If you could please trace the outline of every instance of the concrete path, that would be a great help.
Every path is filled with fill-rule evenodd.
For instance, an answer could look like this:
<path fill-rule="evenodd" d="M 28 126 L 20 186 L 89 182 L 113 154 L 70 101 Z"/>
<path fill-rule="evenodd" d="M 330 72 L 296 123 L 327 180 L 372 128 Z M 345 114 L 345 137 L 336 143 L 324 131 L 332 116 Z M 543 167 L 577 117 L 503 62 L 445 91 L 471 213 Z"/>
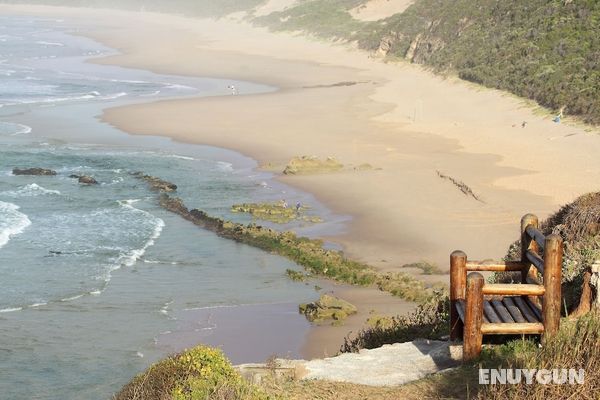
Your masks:
<path fill-rule="evenodd" d="M 419 339 L 411 342 L 386 345 L 379 348 L 368 350 L 362 350 L 358 353 L 347 353 L 334 357 L 309 361 L 299 360 L 277 360 L 276 367 L 272 365 L 267 367 L 263 364 L 248 364 L 237 367 L 242 374 L 251 381 L 259 382 L 264 375 L 274 372 L 278 375 L 286 375 L 305 380 L 313 379 L 376 386 L 396 386 L 420 379 L 426 376 L 457 365 L 462 356 L 460 352 L 460 347 L 450 346 L 449 342 Z"/>

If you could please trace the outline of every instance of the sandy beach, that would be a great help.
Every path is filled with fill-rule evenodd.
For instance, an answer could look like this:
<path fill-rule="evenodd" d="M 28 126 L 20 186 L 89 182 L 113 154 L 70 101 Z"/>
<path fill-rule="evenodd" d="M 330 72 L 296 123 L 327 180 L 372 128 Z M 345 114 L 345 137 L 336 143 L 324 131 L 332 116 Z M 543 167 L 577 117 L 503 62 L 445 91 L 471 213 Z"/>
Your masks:
<path fill-rule="evenodd" d="M 3 14 L 26 13 L 64 18 L 77 27 L 76 32 L 119 50 L 122 54 L 92 61 L 97 63 L 117 65 L 176 75 L 216 77 L 265 83 L 280 88 L 276 93 L 170 100 L 105 110 L 102 120 L 132 134 L 167 136 L 182 142 L 206 144 L 236 150 L 257 160 L 262 165 L 275 165 L 281 170 L 294 156 L 334 157 L 347 167 L 339 173 L 279 177 L 283 182 L 310 192 L 336 212 L 352 216 L 345 233 L 327 239 L 342 245 L 349 256 L 385 270 L 398 270 L 405 264 L 422 260 L 433 262 L 447 270 L 448 253 L 460 247 L 473 259 L 500 258 L 518 234 L 519 218 L 530 211 L 543 218 L 580 194 L 596 190 L 600 174 L 600 137 L 572 123 L 553 124 L 550 114 L 537 112 L 527 102 L 499 91 L 484 89 L 450 78 L 442 78 L 411 64 L 384 62 L 348 46 L 328 44 L 292 34 L 276 34 L 233 21 L 213 21 L 158 14 L 42 7 L 0 6 Z M 479 199 L 465 195 L 450 181 L 439 177 L 438 172 L 468 185 Z M 371 171 L 354 169 L 365 162 L 374 167 Z M 408 309 L 404 303 L 389 312 Z"/>

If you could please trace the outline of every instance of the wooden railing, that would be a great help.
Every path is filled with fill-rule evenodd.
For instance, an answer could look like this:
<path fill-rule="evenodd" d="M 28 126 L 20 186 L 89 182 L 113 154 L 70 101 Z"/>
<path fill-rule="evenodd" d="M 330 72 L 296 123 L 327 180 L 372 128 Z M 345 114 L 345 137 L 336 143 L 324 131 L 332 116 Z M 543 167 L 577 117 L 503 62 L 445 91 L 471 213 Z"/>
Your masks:
<path fill-rule="evenodd" d="M 463 339 L 463 359 L 469 360 L 477 357 L 481 351 L 483 335 L 498 334 L 542 334 L 544 341 L 559 330 L 561 299 L 561 273 L 563 249 L 561 236 L 553 234 L 545 236 L 539 231 L 538 220 L 535 215 L 527 214 L 521 219 L 521 261 L 511 261 L 494 264 L 468 262 L 466 253 L 459 251 L 452 252 L 450 259 L 450 297 L 451 303 L 450 324 L 450 334 L 451 340 Z M 485 271 L 500 272 L 521 271 L 521 284 L 495 284 L 485 283 L 484 277 L 479 273 Z"/>

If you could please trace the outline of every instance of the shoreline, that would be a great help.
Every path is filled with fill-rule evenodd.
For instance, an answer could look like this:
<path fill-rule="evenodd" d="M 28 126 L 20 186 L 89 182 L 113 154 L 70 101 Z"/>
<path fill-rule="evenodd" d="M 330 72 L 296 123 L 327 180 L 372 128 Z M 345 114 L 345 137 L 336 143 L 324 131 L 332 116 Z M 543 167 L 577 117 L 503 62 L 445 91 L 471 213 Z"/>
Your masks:
<path fill-rule="evenodd" d="M 336 213 L 353 216 L 347 232 L 327 239 L 341 244 L 349 256 L 386 271 L 397 271 L 403 264 L 423 260 L 435 262 L 445 269 L 449 252 L 462 247 L 471 258 L 500 258 L 517 235 L 513 226 L 525 212 L 535 212 L 543 218 L 561 204 L 592 188 L 600 175 L 599 161 L 592 156 L 600 150 L 600 140 L 577 127 L 555 124 L 522 107 L 522 101 L 495 90 L 482 89 L 451 79 L 443 79 L 412 65 L 382 63 L 359 51 L 229 22 L 201 20 L 158 14 L 46 7 L 1 7 L 0 10 L 17 10 L 78 18 L 79 33 L 116 49 L 122 54 L 92 61 L 96 63 L 118 65 L 176 75 L 225 77 L 278 85 L 282 89 L 269 94 L 160 101 L 104 110 L 102 120 L 131 134 L 166 136 L 178 141 L 230 148 L 263 163 L 284 164 L 295 156 L 312 155 L 324 158 L 332 155 L 348 166 L 368 163 L 381 170 L 298 176 L 278 176 L 278 180 L 311 193 Z M 476 202 L 436 175 L 436 170 L 468 184 L 485 202 Z M 524 120 L 529 121 L 526 131 L 512 126 Z M 575 161 L 570 158 L 574 153 L 584 155 Z M 347 86 L 335 86 L 341 82 L 356 82 Z M 587 171 L 575 178 L 572 171 Z"/>

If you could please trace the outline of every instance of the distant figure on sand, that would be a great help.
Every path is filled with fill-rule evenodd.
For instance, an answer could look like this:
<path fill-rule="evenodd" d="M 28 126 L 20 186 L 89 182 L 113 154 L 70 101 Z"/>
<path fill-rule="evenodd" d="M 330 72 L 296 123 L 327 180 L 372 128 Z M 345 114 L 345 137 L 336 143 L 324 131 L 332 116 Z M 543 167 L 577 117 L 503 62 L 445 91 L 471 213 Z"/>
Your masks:
<path fill-rule="evenodd" d="M 282 199 L 281 202 L 281 206 L 286 209 L 288 208 L 288 204 L 285 199 Z"/>
<path fill-rule="evenodd" d="M 564 106 L 560 108 L 558 115 L 555 116 L 553 120 L 553 122 L 557 123 L 561 123 L 560 122 L 563 117 L 563 112 L 565 108 Z"/>
<path fill-rule="evenodd" d="M 231 95 L 237 95 L 238 93 L 237 88 L 233 85 L 229 85 L 227 88 L 231 90 Z"/>
<path fill-rule="evenodd" d="M 522 128 L 525 128 L 527 124 L 526 120 L 525 122 L 524 120 L 521 125 Z"/>
<path fill-rule="evenodd" d="M 296 211 L 298 214 L 302 206 L 301 202 L 297 202 L 296 205 Z"/>

